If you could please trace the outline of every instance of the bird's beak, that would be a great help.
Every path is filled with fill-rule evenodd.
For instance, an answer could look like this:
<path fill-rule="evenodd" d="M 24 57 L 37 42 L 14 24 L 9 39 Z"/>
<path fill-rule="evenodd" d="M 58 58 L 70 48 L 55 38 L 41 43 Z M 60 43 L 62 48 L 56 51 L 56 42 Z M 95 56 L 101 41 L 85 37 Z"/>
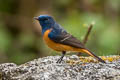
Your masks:
<path fill-rule="evenodd" d="M 38 17 L 34 17 L 35 20 L 39 20 Z"/>

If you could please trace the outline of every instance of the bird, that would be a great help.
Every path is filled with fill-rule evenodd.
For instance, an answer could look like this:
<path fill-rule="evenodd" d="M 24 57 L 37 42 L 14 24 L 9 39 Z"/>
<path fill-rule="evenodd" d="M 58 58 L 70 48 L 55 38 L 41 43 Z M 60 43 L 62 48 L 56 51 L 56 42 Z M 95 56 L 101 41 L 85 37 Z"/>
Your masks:
<path fill-rule="evenodd" d="M 85 53 L 95 58 L 99 61 L 103 63 L 105 63 L 105 61 L 101 59 L 101 58 L 97 56 L 87 48 L 84 46 L 82 42 L 72 35 L 65 30 L 61 25 L 56 22 L 52 16 L 46 15 L 41 15 L 37 17 L 34 17 L 34 19 L 38 21 L 41 27 L 42 31 L 41 30 L 42 37 L 45 42 L 48 46 L 49 47 L 56 51 L 61 52 L 62 54 L 62 55 L 57 61 L 57 63 L 61 63 L 61 60 L 62 62 L 64 55 L 65 57 L 66 52 L 70 51 L 73 52 L 78 52 Z"/>

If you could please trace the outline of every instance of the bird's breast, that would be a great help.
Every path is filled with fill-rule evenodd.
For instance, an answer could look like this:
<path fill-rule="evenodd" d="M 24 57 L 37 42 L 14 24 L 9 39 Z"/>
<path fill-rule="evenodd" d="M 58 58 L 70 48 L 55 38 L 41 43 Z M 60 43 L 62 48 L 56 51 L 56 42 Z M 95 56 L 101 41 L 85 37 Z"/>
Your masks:
<path fill-rule="evenodd" d="M 49 47 L 57 51 L 60 51 L 59 46 L 59 44 L 54 42 L 54 41 L 51 40 L 48 36 L 51 31 L 50 29 L 48 30 L 47 30 L 44 32 L 43 39 L 48 46 Z"/>

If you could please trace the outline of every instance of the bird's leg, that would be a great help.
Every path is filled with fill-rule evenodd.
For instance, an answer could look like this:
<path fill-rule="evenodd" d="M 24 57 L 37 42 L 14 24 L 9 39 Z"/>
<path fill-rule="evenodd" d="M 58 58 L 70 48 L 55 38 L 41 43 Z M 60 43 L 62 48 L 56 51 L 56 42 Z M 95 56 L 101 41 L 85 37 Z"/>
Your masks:
<path fill-rule="evenodd" d="M 61 61 L 62 61 L 64 56 L 66 53 L 66 51 L 62 51 L 62 55 L 58 60 L 56 63 L 61 63 Z"/>

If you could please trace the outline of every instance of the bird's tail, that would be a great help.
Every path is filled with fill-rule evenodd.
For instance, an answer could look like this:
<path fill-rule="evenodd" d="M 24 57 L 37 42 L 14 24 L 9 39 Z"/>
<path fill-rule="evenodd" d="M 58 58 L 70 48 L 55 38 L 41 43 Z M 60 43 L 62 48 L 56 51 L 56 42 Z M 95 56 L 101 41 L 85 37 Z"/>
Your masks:
<path fill-rule="evenodd" d="M 83 53 L 84 52 L 88 54 L 93 57 L 94 57 L 99 61 L 103 63 L 107 63 L 106 62 L 94 54 L 94 53 L 87 49 L 83 49 Z"/>

